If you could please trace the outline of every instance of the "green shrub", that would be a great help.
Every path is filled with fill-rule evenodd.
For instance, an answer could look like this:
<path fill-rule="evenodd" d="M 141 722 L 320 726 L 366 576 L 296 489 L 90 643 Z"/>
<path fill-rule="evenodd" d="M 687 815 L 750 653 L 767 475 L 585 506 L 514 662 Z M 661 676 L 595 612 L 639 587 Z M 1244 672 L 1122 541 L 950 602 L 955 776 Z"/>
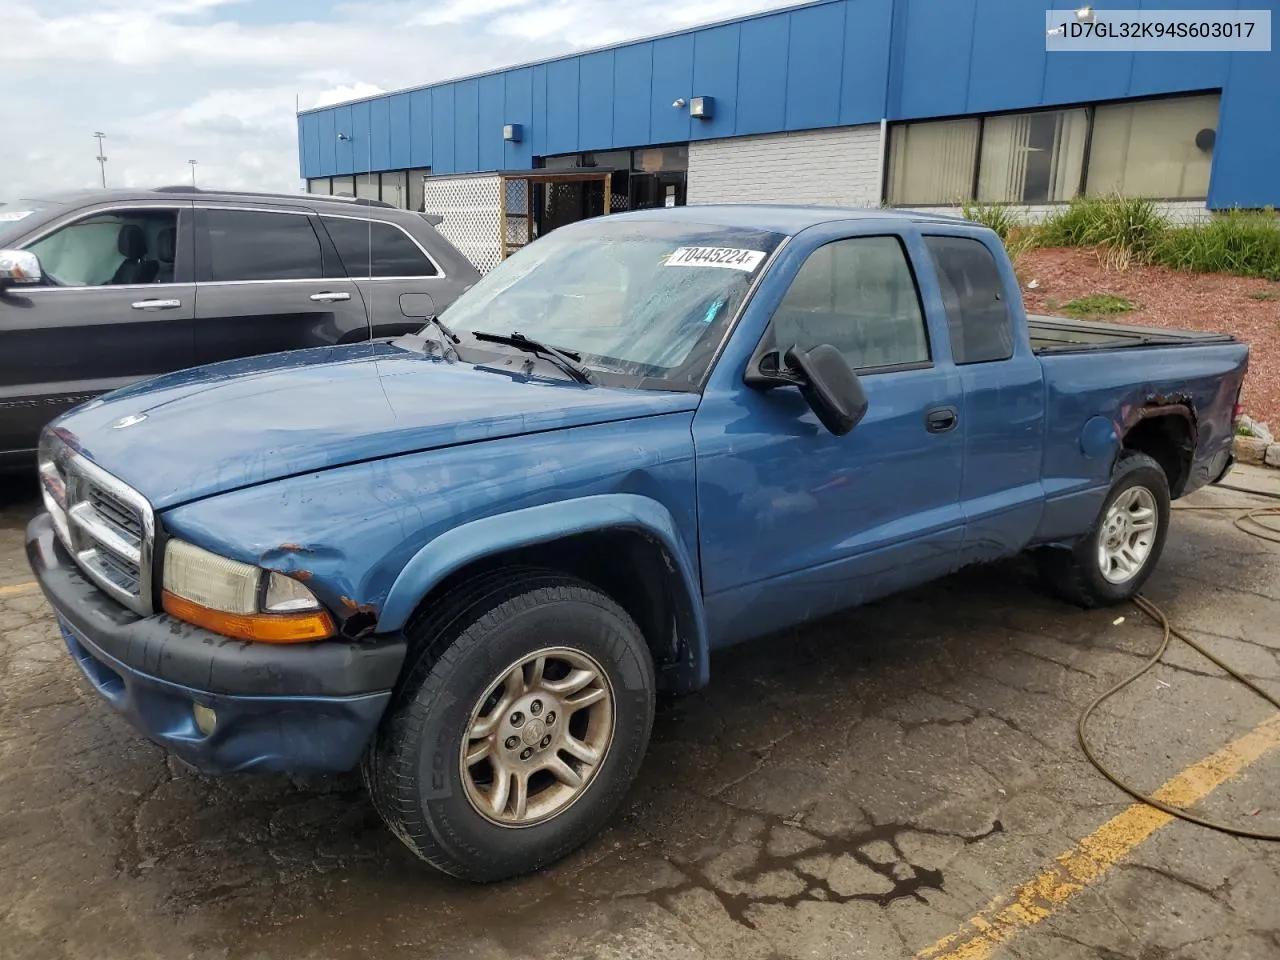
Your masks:
<path fill-rule="evenodd" d="M 1008 206 L 985 204 L 974 205 L 967 202 L 962 205 L 961 214 L 965 219 L 979 223 L 991 229 L 999 236 L 1002 241 L 1007 242 L 1011 233 L 1019 224 L 1018 218 Z"/>
<path fill-rule="evenodd" d="M 1275 301 L 1280 300 L 1280 293 L 1265 291 L 1251 293 L 1248 296 L 1252 299 L 1258 301 Z"/>
<path fill-rule="evenodd" d="M 1114 266 L 1124 267 L 1133 262 L 1146 262 L 1159 244 L 1168 227 L 1150 199 L 1115 197 L 1078 198 L 1048 217 L 1040 226 L 1037 238 L 1039 245 L 1050 247 L 1062 246 L 1099 248 Z"/>
<path fill-rule="evenodd" d="M 1098 293 L 1075 299 L 1061 305 L 1060 309 L 1065 313 L 1078 317 L 1098 317 L 1113 316 L 1134 310 L 1134 304 L 1126 298 L 1114 294 Z"/>
<path fill-rule="evenodd" d="M 1272 211 L 1254 212 L 1237 210 L 1203 219 L 1192 224 L 1167 229 L 1153 252 L 1152 261 L 1175 268 L 1197 272 L 1218 272 L 1280 280 L 1280 222 Z"/>

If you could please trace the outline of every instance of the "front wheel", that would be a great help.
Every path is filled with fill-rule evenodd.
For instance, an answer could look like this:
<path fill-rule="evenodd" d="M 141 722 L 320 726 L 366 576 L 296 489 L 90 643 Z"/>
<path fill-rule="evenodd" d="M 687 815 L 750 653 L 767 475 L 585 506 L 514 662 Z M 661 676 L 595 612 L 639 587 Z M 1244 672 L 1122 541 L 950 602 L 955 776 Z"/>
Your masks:
<path fill-rule="evenodd" d="M 602 828 L 636 775 L 649 738 L 654 712 L 654 674 L 649 650 L 637 625 L 614 601 L 588 584 L 552 573 L 525 570 L 490 577 L 445 600 L 410 633 L 420 653 L 365 760 L 364 774 L 375 805 L 395 834 L 420 857 L 448 874 L 479 882 L 496 881 L 535 870 L 564 856 Z"/>
<path fill-rule="evenodd" d="M 1051 589 L 1065 600 L 1087 608 L 1121 603 L 1135 597 L 1157 564 L 1167 537 L 1171 501 L 1167 478 L 1159 464 L 1148 455 L 1126 450 L 1116 464 L 1112 484 L 1094 528 L 1071 550 L 1045 549 L 1037 555 L 1040 572 Z"/>

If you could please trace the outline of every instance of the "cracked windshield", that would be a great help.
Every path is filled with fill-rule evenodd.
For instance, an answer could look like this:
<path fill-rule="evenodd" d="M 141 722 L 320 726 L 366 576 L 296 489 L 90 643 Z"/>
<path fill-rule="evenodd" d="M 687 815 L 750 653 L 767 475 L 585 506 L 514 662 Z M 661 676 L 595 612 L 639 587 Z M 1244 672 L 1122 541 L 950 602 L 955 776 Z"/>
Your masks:
<path fill-rule="evenodd" d="M 580 356 L 584 365 L 606 372 L 641 378 L 695 379 L 781 236 L 773 232 L 631 220 L 623 223 L 585 223 L 557 230 L 502 263 L 441 316 L 454 332 L 517 333 Z"/>

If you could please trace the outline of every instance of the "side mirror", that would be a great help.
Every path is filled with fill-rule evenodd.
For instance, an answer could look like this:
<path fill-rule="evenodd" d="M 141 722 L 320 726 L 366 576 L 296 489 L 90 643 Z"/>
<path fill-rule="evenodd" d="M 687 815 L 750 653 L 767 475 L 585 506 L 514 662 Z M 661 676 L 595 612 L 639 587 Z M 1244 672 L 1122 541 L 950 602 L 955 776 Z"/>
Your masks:
<path fill-rule="evenodd" d="M 775 350 L 764 355 L 745 378 L 748 385 L 760 389 L 770 389 L 780 386 L 796 386 L 824 427 L 835 436 L 847 435 L 864 417 L 868 408 L 868 402 L 858 377 L 839 350 L 827 343 L 807 350 L 792 346 L 785 354 L 785 368 L 779 368 L 779 355 Z"/>
<path fill-rule="evenodd" d="M 786 352 L 785 359 L 787 367 L 799 373 L 802 381 L 799 385 L 800 391 L 812 410 L 828 431 L 837 436 L 843 436 L 852 430 L 864 417 L 868 408 L 868 402 L 858 377 L 839 350 L 828 344 L 821 344 L 807 351 L 792 347 Z"/>
<path fill-rule="evenodd" d="M 40 284 L 44 278 L 38 258 L 34 253 L 18 250 L 0 250 L 0 291 L 12 286 Z"/>

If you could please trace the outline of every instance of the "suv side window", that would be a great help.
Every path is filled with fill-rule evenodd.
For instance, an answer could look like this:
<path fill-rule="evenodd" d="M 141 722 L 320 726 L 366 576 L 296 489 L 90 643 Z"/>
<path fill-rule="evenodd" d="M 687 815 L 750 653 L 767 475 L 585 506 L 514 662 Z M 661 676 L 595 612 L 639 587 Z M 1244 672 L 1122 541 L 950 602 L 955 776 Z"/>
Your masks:
<path fill-rule="evenodd" d="M 775 313 L 773 323 L 776 348 L 784 352 L 794 345 L 805 350 L 824 343 L 838 348 L 854 370 L 929 364 L 930 354 L 921 301 L 903 247 L 895 236 L 849 238 L 828 243 L 814 251 L 805 261 Z"/>
<path fill-rule="evenodd" d="M 324 276 L 320 241 L 308 215 L 242 210 L 202 209 L 206 232 L 208 265 L 205 278 L 210 281 L 279 280 L 284 279 L 318 279 Z"/>
<path fill-rule="evenodd" d="M 93 286 L 173 283 L 177 233 L 177 210 L 143 208 L 94 214 L 67 225 L 27 246 L 39 259 L 51 286 Z"/>
<path fill-rule="evenodd" d="M 954 363 L 967 364 L 1006 360 L 1013 356 L 1013 336 L 1011 316 L 1003 296 L 1003 283 L 995 259 L 988 248 L 979 241 L 965 237 L 927 236 L 923 238 L 932 258 L 942 291 Z"/>
<path fill-rule="evenodd" d="M 322 220 L 337 250 L 349 277 L 395 278 L 436 276 L 439 272 L 431 261 L 405 232 L 395 225 L 372 220 L 323 216 Z"/>

